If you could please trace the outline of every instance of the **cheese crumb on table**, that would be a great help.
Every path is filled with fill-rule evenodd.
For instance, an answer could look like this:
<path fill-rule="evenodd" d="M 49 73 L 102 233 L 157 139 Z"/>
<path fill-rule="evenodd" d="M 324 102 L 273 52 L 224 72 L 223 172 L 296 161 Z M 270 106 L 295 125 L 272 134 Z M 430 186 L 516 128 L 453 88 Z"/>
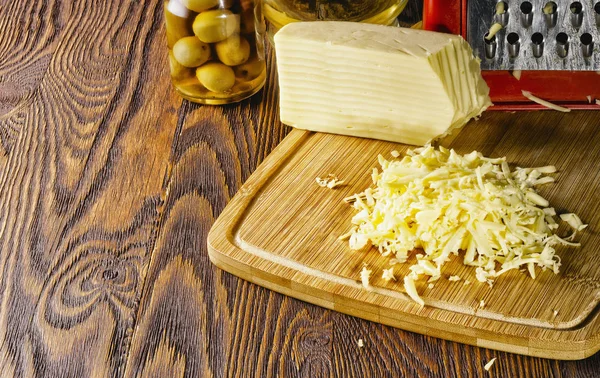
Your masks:
<path fill-rule="evenodd" d="M 492 367 L 495 362 L 497 358 L 492 358 L 490 361 L 485 364 L 484 369 L 487 371 L 489 371 L 491 367 Z"/>
<path fill-rule="evenodd" d="M 362 339 L 358 339 L 357 344 L 359 348 L 363 348 L 364 347 L 364 343 Z"/>
<path fill-rule="evenodd" d="M 485 302 L 482 298 L 482 300 L 480 300 L 479 306 L 480 308 L 484 308 L 485 306 Z"/>

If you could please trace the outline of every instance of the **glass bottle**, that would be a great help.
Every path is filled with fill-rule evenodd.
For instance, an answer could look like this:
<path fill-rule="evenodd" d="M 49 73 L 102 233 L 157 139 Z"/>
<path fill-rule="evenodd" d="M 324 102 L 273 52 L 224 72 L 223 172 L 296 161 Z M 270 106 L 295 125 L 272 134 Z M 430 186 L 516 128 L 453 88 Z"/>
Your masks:
<path fill-rule="evenodd" d="M 303 21 L 349 21 L 388 25 L 397 25 L 397 18 L 407 4 L 408 0 L 263 0 L 263 10 L 267 25 L 267 32 L 270 39 L 282 27 L 290 22 Z"/>
<path fill-rule="evenodd" d="M 264 84 L 266 75 L 264 45 L 264 23 L 260 0 L 166 0 L 164 4 L 165 24 L 166 28 L 170 70 L 173 85 L 181 96 L 193 102 L 217 105 L 240 101 L 252 95 L 261 89 Z"/>

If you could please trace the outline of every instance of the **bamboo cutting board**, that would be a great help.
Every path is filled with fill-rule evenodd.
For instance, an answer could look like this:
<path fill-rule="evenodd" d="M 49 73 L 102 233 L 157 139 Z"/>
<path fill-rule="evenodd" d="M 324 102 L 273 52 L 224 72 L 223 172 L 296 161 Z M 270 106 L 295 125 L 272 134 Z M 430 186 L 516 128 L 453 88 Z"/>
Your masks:
<path fill-rule="evenodd" d="M 390 159 L 392 149 L 404 153 L 408 146 L 380 141 L 293 130 L 246 182 L 215 223 L 208 237 L 209 255 L 215 265 L 235 275 L 278 292 L 337 311 L 411 331 L 468 344 L 533 356 L 560 359 L 583 359 L 600 350 L 600 237 L 597 230 L 600 217 L 600 123 L 598 113 L 582 112 L 564 115 L 557 124 L 546 124 L 542 112 L 514 115 L 497 113 L 487 114 L 479 122 L 472 122 L 456 136 L 440 143 L 463 154 L 477 150 L 490 157 L 506 156 L 510 165 L 528 167 L 553 164 L 558 168 L 557 182 L 540 187 L 540 193 L 560 212 L 576 212 L 589 226 L 580 236 L 581 248 L 558 248 L 562 263 L 560 274 L 539 271 L 534 281 L 526 273 L 512 271 L 496 279 L 493 287 L 476 281 L 474 268 L 463 266 L 459 257 L 444 265 L 444 276 L 430 289 L 425 282 L 417 282 L 417 289 L 427 304 L 422 308 L 407 297 L 401 283 L 415 256 L 406 263 L 394 266 L 398 282 L 381 280 L 381 270 L 389 266 L 388 257 L 382 257 L 374 248 L 353 252 L 338 237 L 348 231 L 354 210 L 342 200 L 371 186 L 371 168 L 378 167 L 377 156 L 381 154 Z M 332 190 L 317 186 L 315 178 L 336 175 L 347 184 Z M 364 289 L 360 282 L 360 272 L 365 262 L 373 271 L 371 291 Z M 449 275 L 460 275 L 461 281 L 449 282 Z"/>

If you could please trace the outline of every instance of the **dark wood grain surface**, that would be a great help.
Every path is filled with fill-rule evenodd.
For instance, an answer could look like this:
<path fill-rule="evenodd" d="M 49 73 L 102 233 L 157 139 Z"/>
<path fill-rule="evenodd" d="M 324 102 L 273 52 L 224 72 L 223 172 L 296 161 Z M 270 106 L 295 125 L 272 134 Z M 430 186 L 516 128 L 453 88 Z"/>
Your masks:
<path fill-rule="evenodd" d="M 310 305 L 258 287 L 215 268 L 208 260 L 205 235 L 233 194 L 289 130 L 278 121 L 277 87 L 273 61 L 269 60 L 270 71 L 265 89 L 250 99 L 234 105 L 212 107 L 183 102 L 171 88 L 168 73 L 161 1 L 39 1 L 1 0 L 0 5 L 0 376 L 88 377 L 207 377 L 211 376 L 278 377 L 473 377 L 490 375 L 508 377 L 600 377 L 600 353 L 581 361 L 560 361 L 531 358 L 453 343 L 379 325 Z M 545 112 L 534 118 L 541 122 L 579 122 L 583 117 Z M 510 124 L 519 114 L 491 113 L 486 116 L 494 122 Z M 419 14 L 419 1 L 412 1 L 406 15 Z M 499 358 L 488 374 L 482 367 L 491 357 Z M 364 348 L 357 347 L 357 339 L 364 339 Z"/>

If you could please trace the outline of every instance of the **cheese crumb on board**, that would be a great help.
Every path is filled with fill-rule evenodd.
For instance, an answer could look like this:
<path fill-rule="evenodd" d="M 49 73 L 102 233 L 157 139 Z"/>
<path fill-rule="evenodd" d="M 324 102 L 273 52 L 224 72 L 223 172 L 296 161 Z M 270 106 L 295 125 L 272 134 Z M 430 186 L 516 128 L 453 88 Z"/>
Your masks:
<path fill-rule="evenodd" d="M 485 364 L 484 369 L 487 371 L 489 371 L 491 367 L 492 367 L 495 362 L 497 358 L 492 358 L 490 361 Z"/>
<path fill-rule="evenodd" d="M 360 271 L 360 276 L 363 287 L 368 289 L 370 286 L 369 279 L 372 272 L 371 270 L 367 269 L 367 266 L 363 266 L 363 268 L 361 272 Z"/>
<path fill-rule="evenodd" d="M 553 317 L 556 317 L 558 315 L 559 311 L 558 310 L 554 310 L 553 313 Z"/>
<path fill-rule="evenodd" d="M 480 308 L 484 308 L 485 306 L 485 302 L 484 300 L 480 300 L 479 306 Z"/>
<path fill-rule="evenodd" d="M 382 277 L 385 281 L 389 281 L 392 280 L 396 281 L 396 279 L 393 272 L 393 267 L 388 269 L 383 269 Z"/>
<path fill-rule="evenodd" d="M 459 276 L 455 275 L 451 276 L 447 279 L 450 281 L 460 281 L 461 278 Z"/>
<path fill-rule="evenodd" d="M 409 144 L 422 145 L 433 139 L 447 134 L 478 116 L 491 104 L 488 87 L 481 75 L 479 63 L 467 42 L 460 36 L 421 30 L 353 22 L 319 21 L 290 23 L 279 30 L 274 37 L 280 93 L 280 117 L 284 124 L 301 129 L 385 140 Z"/>
<path fill-rule="evenodd" d="M 419 295 L 416 289 L 416 287 L 413 279 L 409 276 L 405 276 L 404 279 L 404 286 L 407 293 L 411 299 L 412 299 L 419 304 L 419 305 L 424 306 L 425 304 L 423 300 Z"/>
<path fill-rule="evenodd" d="M 399 263 L 407 262 L 410 253 L 416 250 L 423 253 L 415 253 L 416 262 L 409 267 L 410 273 L 404 279 L 406 292 L 419 303 L 414 281 L 424 276 L 432 282 L 440 278 L 444 264 L 461 252 L 463 264 L 474 267 L 477 280 L 492 286 L 494 279 L 510 270 L 526 268 L 534 279 L 536 267 L 558 273 L 561 259 L 554 253 L 556 245 L 579 246 L 573 239 L 575 233 L 568 237 L 562 238 L 555 234 L 557 224 L 553 217 L 556 213 L 547 200 L 534 191 L 537 184 L 547 182 L 543 176 L 557 171 L 554 166 L 510 169 L 505 158 L 487 158 L 475 151 L 465 155 L 440 147 L 426 146 L 409 151 L 401 160 L 388 161 L 380 155 L 379 162 L 383 170 L 373 177 L 375 187 L 369 188 L 355 197 L 352 236 L 349 241 L 350 249 L 361 249 L 371 242 L 382 255 L 392 257 Z M 576 232 L 585 229 L 583 222 L 570 213 L 562 217 Z"/>
<path fill-rule="evenodd" d="M 392 157 L 396 158 L 400 156 L 400 153 L 396 150 L 395 150 L 391 151 L 391 153 Z"/>
<path fill-rule="evenodd" d="M 572 213 L 564 213 L 566 214 L 561 214 L 560 217 L 563 221 L 567 222 L 572 228 L 578 231 L 585 229 L 588 225 L 583 223 L 579 217 L 576 214 Z"/>
<path fill-rule="evenodd" d="M 523 96 L 532 101 L 548 108 L 554 110 L 562 112 L 570 112 L 570 109 L 554 104 L 548 101 L 542 99 L 532 94 L 531 92 L 523 90 L 522 92 Z"/>
<path fill-rule="evenodd" d="M 332 174 L 330 174 L 325 178 L 316 177 L 316 181 L 318 185 L 322 187 L 326 187 L 330 189 L 332 189 L 343 184 L 344 182 L 343 180 L 339 180 L 338 177 Z"/>
<path fill-rule="evenodd" d="M 522 71 L 520 70 L 513 70 L 512 73 L 513 77 L 514 77 L 518 80 L 522 79 L 521 78 Z"/>

